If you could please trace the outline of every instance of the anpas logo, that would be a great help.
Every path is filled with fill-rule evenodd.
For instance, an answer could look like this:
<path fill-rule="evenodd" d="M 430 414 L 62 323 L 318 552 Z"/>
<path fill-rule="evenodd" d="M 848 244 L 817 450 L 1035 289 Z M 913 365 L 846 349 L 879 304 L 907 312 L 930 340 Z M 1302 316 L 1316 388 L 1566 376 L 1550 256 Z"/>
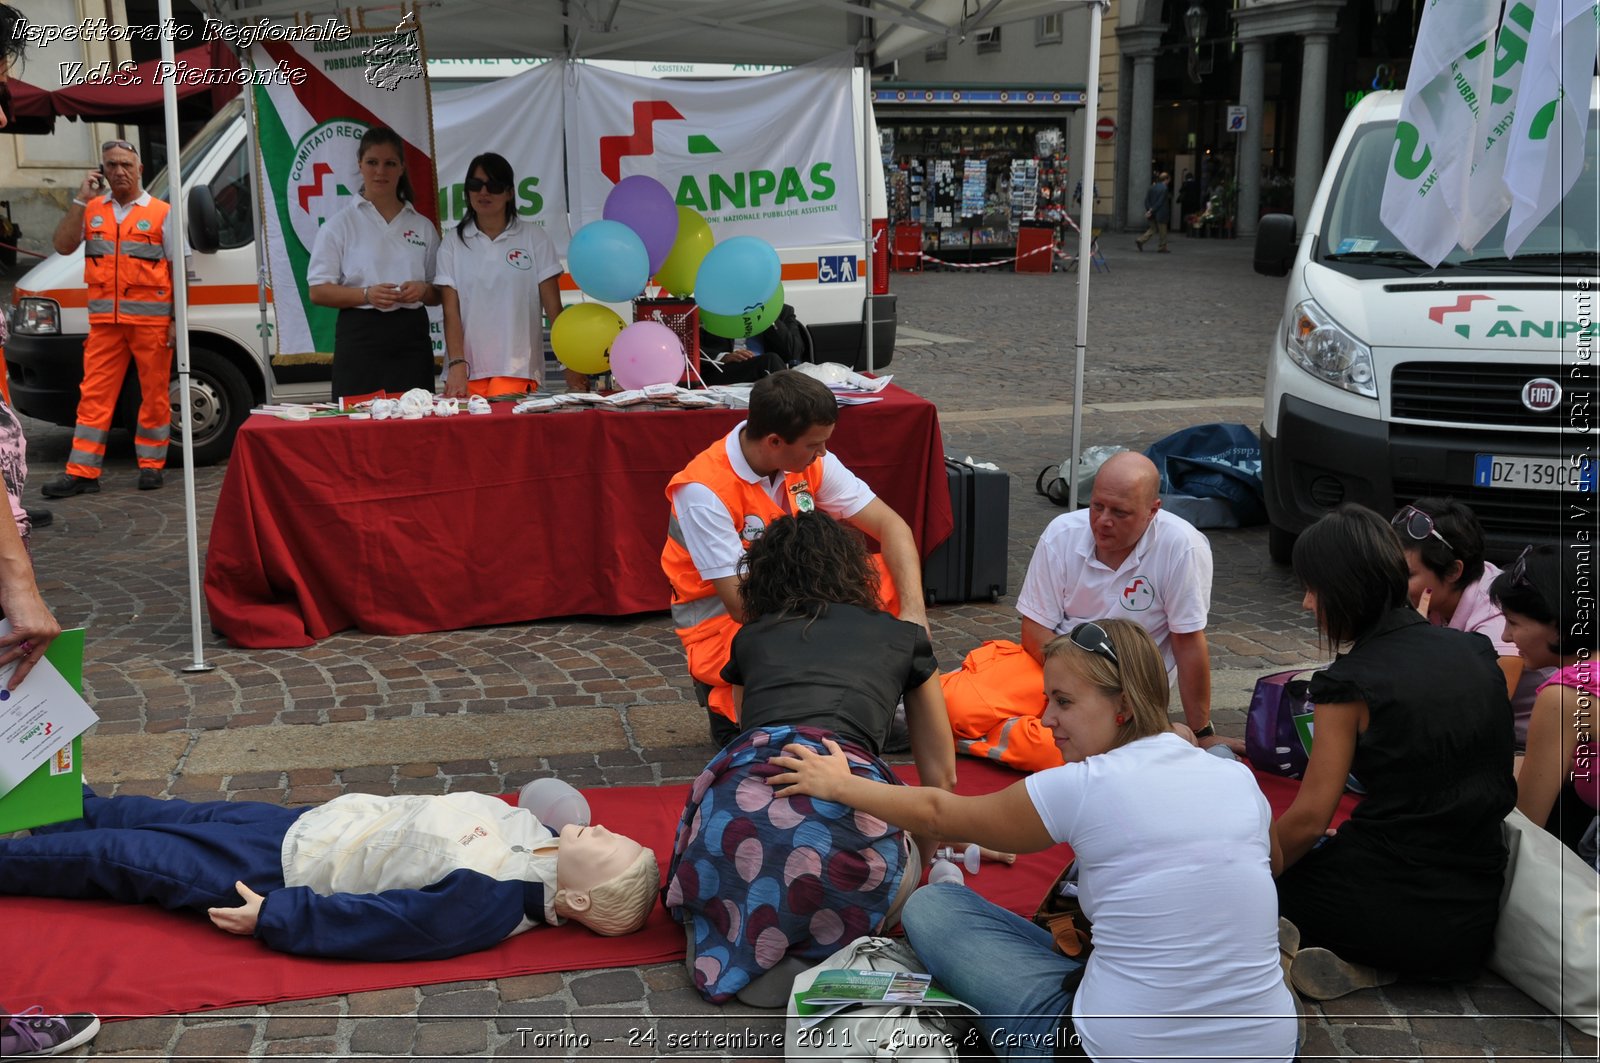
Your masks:
<path fill-rule="evenodd" d="M 289 175 L 289 216 L 296 236 L 304 248 L 310 249 L 321 225 L 345 206 L 360 184 L 357 156 L 360 139 L 369 127 L 364 123 L 347 119 L 338 119 L 318 125 L 297 144 Z"/>
<path fill-rule="evenodd" d="M 407 229 L 402 234 L 403 239 L 414 246 L 421 247 L 426 247 L 426 240 L 419 232 L 413 229 Z"/>
<path fill-rule="evenodd" d="M 1587 324 L 1574 320 L 1539 319 L 1525 316 L 1521 309 L 1511 305 L 1498 303 L 1488 294 L 1471 293 L 1462 295 L 1449 303 L 1428 308 L 1428 317 L 1436 323 L 1450 328 L 1462 338 L 1494 339 L 1498 337 L 1524 339 L 1539 337 L 1559 339 L 1574 335 L 1594 336 L 1600 333 L 1600 322 L 1592 321 Z"/>
<path fill-rule="evenodd" d="M 524 248 L 515 248 L 508 251 L 506 257 L 507 262 L 516 269 L 523 271 L 530 270 L 532 265 L 531 254 Z"/>
<path fill-rule="evenodd" d="M 1153 604 L 1155 595 L 1153 585 L 1149 579 L 1142 575 L 1134 575 L 1123 588 L 1120 595 L 1120 604 L 1126 610 L 1132 612 L 1140 612 L 1148 610 Z"/>

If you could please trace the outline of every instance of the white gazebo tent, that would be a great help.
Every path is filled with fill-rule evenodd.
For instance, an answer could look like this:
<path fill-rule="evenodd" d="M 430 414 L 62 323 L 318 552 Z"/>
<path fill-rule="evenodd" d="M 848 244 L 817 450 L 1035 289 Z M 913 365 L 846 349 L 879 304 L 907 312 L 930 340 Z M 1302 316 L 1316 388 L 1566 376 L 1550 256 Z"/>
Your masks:
<path fill-rule="evenodd" d="M 749 62 L 786 66 L 851 54 L 863 65 L 863 108 L 870 107 L 870 68 L 921 49 L 937 41 L 1076 8 L 1089 8 L 1082 173 L 1092 176 L 1096 149 L 1093 117 L 1097 111 L 1101 24 L 1110 0 L 430 0 L 360 7 L 333 0 L 203 0 L 209 15 L 227 22 L 301 24 L 333 18 L 369 28 L 391 28 L 415 6 L 429 58 L 546 58 L 721 62 L 735 56 Z M 193 651 L 187 671 L 204 671 L 196 510 L 192 476 L 184 478 Z M 187 285 L 181 269 L 174 278 L 183 447 L 186 465 L 192 467 L 192 433 L 187 410 L 190 356 L 186 327 Z M 1079 452 L 1090 273 L 1078 271 L 1071 454 Z M 168 161 L 173 217 L 180 230 L 185 224 L 184 184 L 178 151 Z M 1084 196 L 1080 210 L 1078 262 L 1091 260 L 1092 197 Z M 165 99 L 167 143 L 178 144 L 176 88 L 168 82 Z M 871 216 L 863 209 L 863 239 L 867 292 L 872 286 Z M 877 165 L 875 146 L 863 145 L 861 167 Z M 866 338 L 871 365 L 871 299 L 866 300 Z M 159 0 L 159 18 L 170 25 L 171 0 Z M 172 42 L 163 35 L 163 60 L 172 61 Z M 1075 477 L 1070 502 L 1077 504 Z"/>

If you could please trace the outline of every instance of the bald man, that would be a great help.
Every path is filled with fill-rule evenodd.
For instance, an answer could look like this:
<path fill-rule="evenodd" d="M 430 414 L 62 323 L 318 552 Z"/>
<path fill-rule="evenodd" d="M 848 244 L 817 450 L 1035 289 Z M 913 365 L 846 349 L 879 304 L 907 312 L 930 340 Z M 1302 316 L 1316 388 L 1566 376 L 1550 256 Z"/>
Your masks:
<path fill-rule="evenodd" d="M 1088 508 L 1062 515 L 1050 523 L 1037 544 L 1017 605 L 1021 618 L 1021 646 L 990 642 L 970 656 L 964 670 L 946 675 L 942 683 L 960 749 L 1032 771 L 1061 763 L 1060 752 L 1038 718 L 1043 709 L 1042 648 L 1051 640 L 1085 621 L 1121 616 L 1145 627 L 1163 653 L 1170 680 L 1176 680 L 1187 724 L 1203 746 L 1230 741 L 1216 736 L 1210 721 L 1210 666 L 1205 634 L 1212 582 L 1212 558 L 1208 540 L 1186 520 L 1161 511 L 1158 470 L 1146 456 L 1124 451 L 1105 462 L 1096 478 Z"/>

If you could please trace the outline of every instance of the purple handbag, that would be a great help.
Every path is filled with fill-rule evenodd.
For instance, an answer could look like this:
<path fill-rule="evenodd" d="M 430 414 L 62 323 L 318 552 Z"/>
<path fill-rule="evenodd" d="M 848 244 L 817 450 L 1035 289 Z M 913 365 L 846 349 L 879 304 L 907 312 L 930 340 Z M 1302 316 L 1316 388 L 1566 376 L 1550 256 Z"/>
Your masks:
<path fill-rule="evenodd" d="M 1264 676 L 1256 681 L 1247 715 L 1245 741 L 1247 759 L 1257 770 L 1294 779 L 1301 778 L 1306 768 L 1312 743 L 1313 704 L 1308 699 L 1309 678 L 1310 669 L 1293 669 Z"/>

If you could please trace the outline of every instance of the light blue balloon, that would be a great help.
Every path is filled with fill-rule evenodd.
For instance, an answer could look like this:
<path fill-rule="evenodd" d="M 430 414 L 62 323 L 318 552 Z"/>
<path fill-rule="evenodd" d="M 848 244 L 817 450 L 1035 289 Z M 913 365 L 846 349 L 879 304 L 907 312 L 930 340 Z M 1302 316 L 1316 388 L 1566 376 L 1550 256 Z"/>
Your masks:
<path fill-rule="evenodd" d="M 778 286 L 781 279 L 781 264 L 777 253 L 768 242 L 756 237 L 737 236 L 718 243 L 706 254 L 697 273 L 694 293 L 696 302 L 707 312 L 724 316 L 738 315 L 765 302 Z"/>
<path fill-rule="evenodd" d="M 568 251 L 569 270 L 574 280 L 586 294 L 602 302 L 627 302 L 642 293 L 649 276 L 649 261 L 647 249 L 638 235 L 620 221 L 598 220 L 583 226 L 572 236 Z"/>

